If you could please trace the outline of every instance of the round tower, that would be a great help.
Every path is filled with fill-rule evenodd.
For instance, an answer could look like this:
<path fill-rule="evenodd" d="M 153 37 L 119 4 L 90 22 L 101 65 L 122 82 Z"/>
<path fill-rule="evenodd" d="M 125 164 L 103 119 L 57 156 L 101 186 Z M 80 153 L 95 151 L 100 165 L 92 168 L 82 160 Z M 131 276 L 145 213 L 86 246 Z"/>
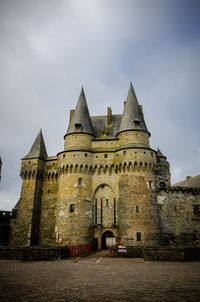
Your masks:
<path fill-rule="evenodd" d="M 119 164 L 119 188 L 118 211 L 118 228 L 119 234 L 125 245 L 147 245 L 151 246 L 159 244 L 159 225 L 157 203 L 155 185 L 155 180 L 154 169 L 156 162 L 156 152 L 150 148 L 149 141 L 150 134 L 147 129 L 142 110 L 138 103 L 133 87 L 131 82 L 119 129 L 117 136 L 119 140 L 119 148 L 116 154 Z"/>
<path fill-rule="evenodd" d="M 92 194 L 91 190 L 92 176 L 92 171 L 91 167 L 92 163 L 91 140 L 94 136 L 94 132 L 87 105 L 84 92 L 82 87 L 81 93 L 76 107 L 71 115 L 70 122 L 66 135 L 64 136 L 65 142 L 64 151 L 59 153 L 58 156 L 60 167 L 59 196 L 59 200 L 57 205 L 56 224 L 56 238 L 57 244 L 63 245 L 68 244 L 76 244 L 87 243 L 93 238 L 92 217 Z"/>

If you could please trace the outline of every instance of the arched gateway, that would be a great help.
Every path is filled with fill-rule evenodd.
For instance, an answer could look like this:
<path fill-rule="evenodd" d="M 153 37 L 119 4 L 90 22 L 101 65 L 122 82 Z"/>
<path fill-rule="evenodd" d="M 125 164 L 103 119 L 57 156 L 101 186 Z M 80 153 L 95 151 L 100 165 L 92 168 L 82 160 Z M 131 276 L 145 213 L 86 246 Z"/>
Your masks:
<path fill-rule="evenodd" d="M 103 233 L 101 243 L 101 247 L 102 249 L 106 249 L 110 247 L 108 246 L 111 246 L 116 243 L 116 239 L 113 233 L 114 232 L 108 231 L 107 231 Z"/>
<path fill-rule="evenodd" d="M 95 191 L 94 198 L 94 215 L 93 219 L 94 223 L 94 234 L 95 238 L 98 238 L 98 248 L 106 248 L 106 246 L 112 245 L 110 241 L 114 242 L 117 235 L 116 230 L 116 200 L 112 187 L 105 183 L 98 186 Z"/>

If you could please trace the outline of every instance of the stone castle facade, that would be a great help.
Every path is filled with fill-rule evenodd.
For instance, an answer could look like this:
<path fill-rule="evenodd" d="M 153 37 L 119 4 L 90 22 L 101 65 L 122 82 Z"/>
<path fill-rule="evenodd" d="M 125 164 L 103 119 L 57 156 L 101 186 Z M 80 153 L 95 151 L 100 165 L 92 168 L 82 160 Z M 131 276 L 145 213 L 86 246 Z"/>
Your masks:
<path fill-rule="evenodd" d="M 167 245 L 175 242 L 191 244 L 200 244 L 200 187 L 170 186 L 170 166 L 165 157 L 158 148 L 157 152 L 150 147 L 149 140 L 150 134 L 145 123 L 142 106 L 139 105 L 132 84 L 130 85 L 123 114 L 113 115 L 110 106 L 106 116 L 98 116 L 90 117 L 83 88 L 80 94 L 76 108 L 70 111 L 70 121 L 68 129 L 64 137 L 65 142 L 63 150 L 56 155 L 48 158 L 41 129 L 30 151 L 22 160 L 21 172 L 22 186 L 20 199 L 14 209 L 18 217 L 12 220 L 10 240 L 10 246 L 25 246 L 36 245 L 53 246 L 85 243 L 95 239 L 98 243 L 98 247 L 102 248 L 109 242 L 114 243 L 115 239 L 121 237 L 123 244 L 131 246 L 141 245 L 150 246 Z"/>

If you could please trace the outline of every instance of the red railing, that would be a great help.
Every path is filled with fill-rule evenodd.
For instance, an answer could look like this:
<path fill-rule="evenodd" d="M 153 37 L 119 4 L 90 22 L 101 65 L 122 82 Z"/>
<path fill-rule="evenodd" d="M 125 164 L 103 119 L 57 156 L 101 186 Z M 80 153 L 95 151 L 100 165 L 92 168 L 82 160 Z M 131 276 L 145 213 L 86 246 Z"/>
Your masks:
<path fill-rule="evenodd" d="M 74 256 L 87 252 L 92 251 L 94 249 L 94 245 L 92 243 L 88 243 L 86 244 L 72 245 L 69 246 L 69 256 Z"/>

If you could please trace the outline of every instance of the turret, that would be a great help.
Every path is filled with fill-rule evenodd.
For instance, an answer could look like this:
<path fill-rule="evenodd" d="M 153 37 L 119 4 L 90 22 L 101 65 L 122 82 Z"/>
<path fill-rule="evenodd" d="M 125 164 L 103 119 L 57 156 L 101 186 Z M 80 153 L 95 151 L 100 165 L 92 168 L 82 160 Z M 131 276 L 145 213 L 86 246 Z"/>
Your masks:
<path fill-rule="evenodd" d="M 155 186 L 154 167 L 156 163 L 156 152 L 150 148 L 149 141 L 150 134 L 148 131 L 143 115 L 142 108 L 139 104 L 133 88 L 132 83 L 130 83 L 128 94 L 125 104 L 123 113 L 117 136 L 119 140 L 119 148 L 117 151 L 117 158 L 122 166 L 128 165 L 130 167 L 128 173 L 125 171 L 124 175 L 119 176 L 119 190 L 118 209 L 119 235 L 122 239 L 125 245 L 157 245 L 160 240 L 156 193 Z"/>
<path fill-rule="evenodd" d="M 171 182 L 170 167 L 170 166 L 165 155 L 164 156 L 158 147 L 157 150 L 157 164 L 155 169 L 156 179 L 156 183 L 158 187 L 165 188 L 166 186 L 170 186 Z"/>
<path fill-rule="evenodd" d="M 124 106 L 124 110 L 121 121 L 117 136 L 120 140 L 120 146 L 125 146 L 127 145 L 135 147 L 149 147 L 149 138 L 150 134 L 147 129 L 144 119 L 143 113 L 140 106 L 139 105 L 136 95 L 134 91 L 132 83 L 130 83 L 130 85 L 126 101 Z"/>
<path fill-rule="evenodd" d="M 70 121 L 68 129 L 66 134 L 64 137 L 65 141 L 65 145 L 64 150 L 70 150 L 77 149 L 86 150 L 90 149 L 91 145 L 91 139 L 95 136 L 87 104 L 84 91 L 82 87 L 81 91 L 75 110 L 71 110 L 70 115 Z"/>
<path fill-rule="evenodd" d="M 61 172 L 59 180 L 59 200 L 57 206 L 57 210 L 59 214 L 56 218 L 56 245 L 76 244 L 85 243 L 92 239 L 92 233 L 93 229 L 91 228 L 92 220 L 92 192 L 91 187 L 92 181 L 92 177 L 90 168 L 92 164 L 93 154 L 91 149 L 92 145 L 92 140 L 95 136 L 83 88 L 82 89 L 75 110 L 70 112 L 70 123 L 65 137 L 65 144 L 64 151 L 58 154 Z"/>
<path fill-rule="evenodd" d="M 21 172 L 20 174 L 23 181 L 20 199 L 17 205 L 17 216 L 16 223 L 15 232 L 12 237 L 11 244 L 14 244 L 16 246 L 22 246 L 37 245 L 39 241 L 40 210 L 41 205 L 43 176 L 45 164 L 45 160 L 47 156 L 46 149 L 41 129 L 28 154 L 22 159 Z"/>

